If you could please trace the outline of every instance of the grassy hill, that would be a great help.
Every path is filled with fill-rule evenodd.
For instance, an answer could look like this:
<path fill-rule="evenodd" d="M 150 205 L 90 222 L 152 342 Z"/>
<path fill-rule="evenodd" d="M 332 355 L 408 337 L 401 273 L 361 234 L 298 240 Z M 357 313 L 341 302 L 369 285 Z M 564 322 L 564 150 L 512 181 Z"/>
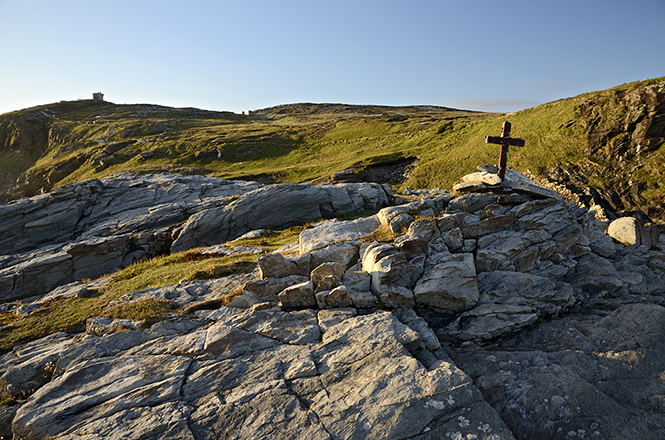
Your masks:
<path fill-rule="evenodd" d="M 122 171 L 196 173 L 226 178 L 254 179 L 265 182 L 319 182 L 328 179 L 333 172 L 351 169 L 357 179 L 369 178 L 368 169 L 379 164 L 391 164 L 407 157 L 417 161 L 406 177 L 392 182 L 414 187 L 448 187 L 479 164 L 497 162 L 498 146 L 485 144 L 485 135 L 499 135 L 502 122 L 507 119 L 513 123 L 513 136 L 526 139 L 525 148 L 511 148 L 508 166 L 573 190 L 584 202 L 601 203 L 618 211 L 639 208 L 656 218 L 663 217 L 663 142 L 665 129 L 660 127 L 665 98 L 652 90 L 665 81 L 664 77 L 564 99 L 508 115 L 457 110 L 431 106 L 388 107 L 333 104 L 297 104 L 272 107 L 246 115 L 150 105 L 123 105 L 87 100 L 51 104 L 0 115 L 0 191 L 20 195 L 32 195 L 87 178 L 105 176 Z M 649 128 L 637 127 L 651 117 Z"/>

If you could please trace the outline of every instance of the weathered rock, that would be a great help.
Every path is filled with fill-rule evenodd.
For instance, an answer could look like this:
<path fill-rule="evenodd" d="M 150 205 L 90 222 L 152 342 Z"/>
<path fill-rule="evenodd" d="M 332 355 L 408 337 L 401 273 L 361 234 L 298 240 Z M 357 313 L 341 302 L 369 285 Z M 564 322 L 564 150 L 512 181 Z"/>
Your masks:
<path fill-rule="evenodd" d="M 355 264 L 358 260 L 358 243 L 354 241 L 345 241 L 343 242 L 335 243 L 327 247 L 315 250 L 311 252 L 311 267 L 316 267 L 323 263 L 330 263 L 335 262 L 341 264 L 346 269 Z"/>
<path fill-rule="evenodd" d="M 470 194 L 465 194 L 450 201 L 446 209 L 446 213 L 452 213 L 463 212 L 472 213 L 476 212 L 484 207 L 497 201 L 498 197 L 497 195 L 489 194 L 484 194 L 472 193 Z"/>
<path fill-rule="evenodd" d="M 347 319 L 357 315 L 356 309 L 352 308 L 338 308 L 336 309 L 320 310 L 317 315 L 318 323 L 321 333 L 325 333 L 327 329 L 336 325 L 342 322 Z"/>
<path fill-rule="evenodd" d="M 655 246 L 659 240 L 659 233 L 657 227 L 643 227 L 638 220 L 632 217 L 621 217 L 611 222 L 608 227 L 607 234 L 612 238 L 625 245 L 643 245 L 647 247 Z"/>
<path fill-rule="evenodd" d="M 275 278 L 280 278 L 292 275 L 309 275 L 310 271 L 310 254 L 304 254 L 292 259 L 288 259 L 278 253 L 272 254 L 264 254 L 259 256 L 258 261 L 260 279 Z"/>
<path fill-rule="evenodd" d="M 311 271 L 311 280 L 316 290 L 330 290 L 338 286 L 341 282 L 342 277 L 344 273 L 344 267 L 339 263 L 323 263 Z"/>
<path fill-rule="evenodd" d="M 478 300 L 479 294 L 474 261 L 472 254 L 465 254 L 447 255 L 432 255 L 428 260 L 423 275 L 413 289 L 416 304 L 458 312 L 472 308 Z"/>
<path fill-rule="evenodd" d="M 348 213 L 363 209 L 376 209 L 387 204 L 387 196 L 382 188 L 375 184 L 341 184 L 327 187 L 312 187 L 305 185 L 270 185 L 247 193 L 225 206 L 204 211 L 191 217 L 184 226 L 180 235 L 173 244 L 171 250 L 175 252 L 203 245 L 208 246 L 232 240 L 251 230 L 258 229 L 279 229 L 302 224 L 321 218 L 331 218 L 338 214 Z"/>
<path fill-rule="evenodd" d="M 377 244 L 366 249 L 362 263 L 363 270 L 367 271 L 371 276 L 371 290 L 385 303 L 392 307 L 408 307 L 413 306 L 413 294 L 411 290 L 423 272 L 425 257 L 421 256 L 408 261 L 404 253 L 400 252 L 394 246 Z"/>
<path fill-rule="evenodd" d="M 286 308 L 297 308 L 316 307 L 317 303 L 314 293 L 314 287 L 313 282 L 310 281 L 294 285 L 283 290 L 278 296 L 281 307 Z"/>
<path fill-rule="evenodd" d="M 20 438 L 33 438 L 86 432 L 86 425 L 101 420 L 125 410 L 147 406 L 154 406 L 178 399 L 181 384 L 187 369 L 191 361 L 185 358 L 170 356 L 138 357 L 127 356 L 119 358 L 102 358 L 84 362 L 78 365 L 40 389 L 18 411 L 12 425 L 14 434 Z M 81 378 L 86 378 L 83 385 Z"/>
<path fill-rule="evenodd" d="M 320 223 L 311 228 L 301 232 L 299 240 L 300 244 L 300 253 L 304 253 L 329 246 L 340 241 L 351 241 L 369 235 L 378 229 L 380 222 L 376 216 L 372 216 L 355 220 L 343 221 L 333 220 Z"/>
<path fill-rule="evenodd" d="M 494 271 L 478 274 L 478 287 L 480 294 L 477 306 L 473 309 L 463 313 L 440 336 L 462 340 L 491 339 L 514 331 L 534 322 L 540 317 L 559 313 L 571 307 L 575 300 L 572 287 L 565 283 L 556 283 L 547 278 L 539 276 L 517 272 Z"/>
<path fill-rule="evenodd" d="M 586 316 L 572 315 L 566 318 L 544 322 L 496 344 L 489 350 L 458 350 L 452 356 L 458 364 L 473 377 L 486 398 L 499 413 L 518 438 L 597 438 L 610 439 L 633 438 L 656 439 L 662 437 L 665 427 L 660 396 L 663 386 L 659 377 L 665 364 L 663 353 L 663 336 L 665 309 L 659 306 L 634 304 L 623 306 L 607 316 Z"/>
<path fill-rule="evenodd" d="M 382 225 L 389 225 L 394 218 L 403 213 L 408 213 L 409 211 L 413 211 L 420 208 L 423 203 L 419 201 L 415 201 L 406 204 L 394 206 L 390 206 L 382 209 L 377 213 L 377 216 L 380 221 Z"/>
<path fill-rule="evenodd" d="M 407 213 L 401 213 L 393 218 L 390 222 L 389 227 L 390 225 L 390 230 L 394 233 L 398 233 L 408 225 L 414 220 L 413 216 Z"/>
<path fill-rule="evenodd" d="M 335 308 L 344 308 L 353 306 L 353 303 L 349 294 L 349 292 L 345 286 L 339 286 L 329 290 L 321 291 L 316 293 L 316 300 L 320 309 Z"/>
<path fill-rule="evenodd" d="M 86 319 L 86 333 L 91 335 L 102 336 L 126 330 L 135 330 L 143 326 L 143 321 L 135 321 L 127 319 L 112 319 L 100 317 L 95 317 Z"/>

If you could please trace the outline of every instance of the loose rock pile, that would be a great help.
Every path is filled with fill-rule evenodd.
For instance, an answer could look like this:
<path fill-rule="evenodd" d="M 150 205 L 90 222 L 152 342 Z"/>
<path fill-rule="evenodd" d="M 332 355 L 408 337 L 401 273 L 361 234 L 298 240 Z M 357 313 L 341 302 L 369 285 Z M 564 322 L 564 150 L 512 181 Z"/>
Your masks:
<path fill-rule="evenodd" d="M 652 246 L 616 244 L 604 231 L 607 227 L 590 212 L 536 190 L 495 194 L 484 189 L 457 196 L 438 190 L 415 192 L 402 205 L 385 207 L 373 216 L 347 221 L 323 221 L 302 232 L 298 245 L 260 256 L 254 272 L 130 293 L 121 302 L 156 296 L 190 304 L 235 294 L 227 307 L 198 311 L 198 319 L 179 319 L 141 328 L 134 323 L 91 319 L 86 335 L 57 334 L 16 348 L 0 358 L 0 382 L 11 396 L 37 390 L 25 403 L 9 410 L 15 438 L 104 438 L 121 433 L 128 438 L 360 438 L 439 439 L 662 438 L 665 433 L 665 412 L 661 404 L 665 332 L 665 253 Z M 201 226 L 205 213 L 188 220 L 188 241 L 211 237 L 212 231 Z M 266 189 L 273 197 L 284 192 L 286 200 L 302 197 L 302 187 Z M 371 234 L 382 227 L 398 234 L 392 242 L 373 242 Z M 225 216 L 224 229 L 238 218 L 223 207 L 213 217 Z M 370 196 L 344 202 L 356 207 L 375 199 Z M 237 207 L 254 205 L 237 199 Z"/>

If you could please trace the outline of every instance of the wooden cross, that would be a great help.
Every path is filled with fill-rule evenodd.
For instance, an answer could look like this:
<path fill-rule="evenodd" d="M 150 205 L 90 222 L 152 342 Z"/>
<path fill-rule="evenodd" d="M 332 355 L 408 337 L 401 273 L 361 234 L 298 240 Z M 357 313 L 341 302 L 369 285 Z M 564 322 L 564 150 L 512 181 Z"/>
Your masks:
<path fill-rule="evenodd" d="M 499 144 L 501 145 L 500 158 L 498 168 L 498 174 L 502 182 L 504 181 L 507 163 L 507 157 L 509 145 L 523 147 L 525 144 L 525 140 L 520 138 L 510 138 L 511 127 L 511 123 L 507 121 L 503 122 L 501 136 L 486 136 L 486 143 Z"/>

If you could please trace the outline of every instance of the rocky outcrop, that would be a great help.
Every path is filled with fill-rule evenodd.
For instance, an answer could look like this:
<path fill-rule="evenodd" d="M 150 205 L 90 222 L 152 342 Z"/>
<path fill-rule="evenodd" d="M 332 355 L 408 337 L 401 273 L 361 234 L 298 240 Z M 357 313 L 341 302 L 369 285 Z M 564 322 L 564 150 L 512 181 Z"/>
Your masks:
<path fill-rule="evenodd" d="M 105 179 L 93 179 L 62 187 L 52 193 L 25 199 L 0 206 L 0 301 L 5 302 L 44 294 L 61 285 L 85 278 L 93 278 L 154 256 L 201 246 L 209 246 L 237 238 L 248 231 L 260 229 L 281 229 L 326 217 L 347 214 L 364 209 L 377 209 L 386 205 L 388 201 L 385 189 L 379 185 L 362 183 L 315 187 L 305 185 L 261 187 L 257 182 L 229 181 L 199 176 L 121 174 Z"/>
<path fill-rule="evenodd" d="M 290 252 L 261 255 L 255 267 L 239 274 L 128 293 L 120 302 L 159 298 L 195 307 L 197 313 L 144 327 L 137 322 L 91 318 L 84 334 L 59 333 L 18 347 L 0 358 L 0 382 L 4 394 L 19 400 L 10 426 L 16 439 L 124 436 L 128 438 L 334 438 L 457 439 L 660 438 L 665 431 L 665 412 L 660 404 L 665 328 L 665 254 L 656 246 L 614 243 L 593 213 L 557 198 L 544 198 L 535 191 L 527 193 L 470 193 L 457 196 L 425 191 L 401 208 L 387 207 L 367 219 L 320 222 L 305 230 Z M 261 190 L 249 192 L 214 212 L 235 219 L 232 207 L 254 206 Z M 394 241 L 375 241 L 372 229 L 396 230 Z M 320 190 L 342 201 L 349 187 L 337 186 Z M 398 229 L 391 226 L 401 213 L 413 218 Z M 303 200 L 307 187 L 288 187 Z M 206 230 L 191 223 L 191 237 Z M 72 296 L 82 292 L 81 284 L 70 285 Z M 203 250 L 209 252 L 229 251 L 230 245 Z M 266 186 L 271 197 L 282 197 L 277 190 Z"/>
<path fill-rule="evenodd" d="M 652 155 L 662 145 L 665 134 L 665 83 L 647 83 L 636 87 L 619 87 L 598 93 L 595 97 L 582 103 L 578 106 L 575 118 L 559 128 L 587 138 L 583 154 L 589 159 L 588 163 L 564 163 L 544 170 L 545 178 L 558 188 L 568 192 L 571 199 L 583 204 L 588 208 L 594 207 L 605 214 L 608 220 L 614 220 L 618 215 L 625 216 L 624 211 L 640 218 L 642 224 L 651 220 L 661 224 L 665 221 L 665 206 L 661 197 L 653 197 L 647 202 L 644 191 L 660 189 L 659 172 L 652 165 L 660 162 L 659 156 Z"/>
<path fill-rule="evenodd" d="M 269 228 L 282 229 L 323 218 L 332 218 L 341 214 L 346 214 L 361 210 L 376 210 L 388 204 L 387 194 L 381 185 L 373 184 L 357 184 L 350 183 L 319 187 L 311 187 L 307 185 L 269 185 L 248 193 L 227 205 L 207 210 L 193 216 L 186 222 L 181 233 L 173 244 L 172 251 L 182 251 L 193 247 L 208 246 L 234 239 L 252 230 Z"/>

